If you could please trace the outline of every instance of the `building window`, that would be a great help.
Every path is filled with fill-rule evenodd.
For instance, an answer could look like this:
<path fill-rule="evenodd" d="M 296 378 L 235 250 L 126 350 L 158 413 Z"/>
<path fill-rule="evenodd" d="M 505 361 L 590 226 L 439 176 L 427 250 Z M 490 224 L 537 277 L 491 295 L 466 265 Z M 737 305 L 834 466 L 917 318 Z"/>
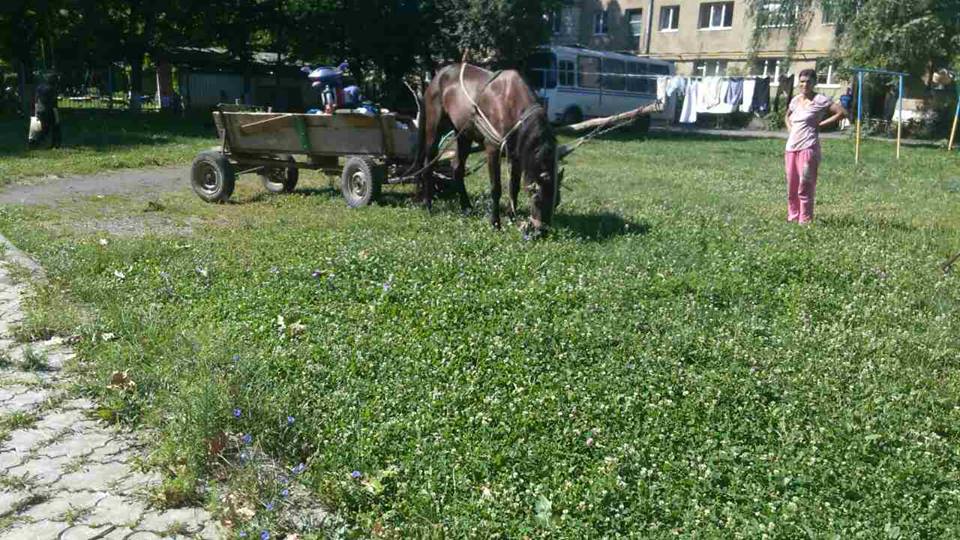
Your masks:
<path fill-rule="evenodd" d="M 680 5 L 673 5 L 671 6 L 662 6 L 660 13 L 660 20 L 659 29 L 662 31 L 674 31 L 678 30 L 679 24 L 679 13 Z"/>
<path fill-rule="evenodd" d="M 754 67 L 754 73 L 762 77 L 770 77 L 773 84 L 777 84 L 779 80 L 781 65 L 781 60 L 772 58 L 768 59 L 762 59 L 758 60 Z"/>
<path fill-rule="evenodd" d="M 578 56 L 578 86 L 585 88 L 599 88 L 600 84 L 600 58 L 596 57 Z"/>
<path fill-rule="evenodd" d="M 562 13 L 559 11 L 554 11 L 549 14 L 549 19 L 551 31 L 552 35 L 559 35 L 563 33 L 563 23 Z"/>
<path fill-rule="evenodd" d="M 642 34 L 643 30 L 643 16 L 642 9 L 631 9 L 626 11 L 627 18 L 629 26 L 630 36 L 639 38 Z"/>
<path fill-rule="evenodd" d="M 822 59 L 817 61 L 816 67 L 817 75 L 817 85 L 834 86 L 839 85 L 839 81 L 834 70 L 834 65 L 827 59 Z"/>
<path fill-rule="evenodd" d="M 559 67 L 559 84 L 562 86 L 575 86 L 575 63 L 569 60 L 560 60 L 558 65 Z"/>
<path fill-rule="evenodd" d="M 830 3 L 825 2 L 821 4 L 822 16 L 821 20 L 823 25 L 834 25 L 838 23 L 839 17 L 839 11 L 837 7 Z"/>
<path fill-rule="evenodd" d="M 762 26 L 767 28 L 776 27 L 787 27 L 791 25 L 791 22 L 788 18 L 784 10 L 782 2 L 777 1 L 773 2 L 764 2 L 760 7 L 759 15 L 762 17 Z M 799 11 L 799 5 L 795 8 Z"/>
<path fill-rule="evenodd" d="M 728 29 L 732 27 L 733 13 L 734 2 L 717 2 L 715 3 L 704 3 L 700 5 L 699 29 Z"/>
<path fill-rule="evenodd" d="M 608 14 L 606 10 L 600 10 L 594 14 L 594 35 L 606 35 L 608 32 Z"/>
<path fill-rule="evenodd" d="M 698 60 L 694 62 L 693 70 L 694 75 L 703 77 L 712 76 L 721 76 L 726 75 L 728 63 L 728 60 Z"/>

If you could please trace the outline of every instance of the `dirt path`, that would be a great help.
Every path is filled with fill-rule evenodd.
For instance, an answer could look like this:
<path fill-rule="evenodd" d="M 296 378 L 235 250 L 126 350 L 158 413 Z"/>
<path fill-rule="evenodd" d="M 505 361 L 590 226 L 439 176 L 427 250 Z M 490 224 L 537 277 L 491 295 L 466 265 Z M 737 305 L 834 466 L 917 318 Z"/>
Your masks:
<path fill-rule="evenodd" d="M 55 205 L 60 202 L 98 195 L 112 195 L 116 194 L 145 195 L 157 193 L 177 191 L 187 191 L 191 189 L 188 179 L 189 164 L 157 168 L 120 170 L 84 176 L 69 176 L 64 178 L 33 184 L 13 184 L 0 189 L 0 204 L 34 204 Z"/>

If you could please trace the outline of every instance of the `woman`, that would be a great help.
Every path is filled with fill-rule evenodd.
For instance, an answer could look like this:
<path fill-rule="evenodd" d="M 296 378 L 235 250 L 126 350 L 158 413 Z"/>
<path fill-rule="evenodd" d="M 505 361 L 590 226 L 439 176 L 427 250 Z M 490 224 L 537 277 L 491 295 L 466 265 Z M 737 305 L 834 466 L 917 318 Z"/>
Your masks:
<path fill-rule="evenodd" d="M 790 102 L 785 120 L 789 133 L 785 151 L 785 162 L 788 196 L 788 222 L 809 223 L 813 218 L 815 192 L 818 168 L 821 158 L 821 150 L 819 138 L 819 129 L 831 126 L 847 116 L 846 110 L 830 98 L 814 91 L 817 78 L 815 71 L 811 69 L 800 71 L 798 79 L 799 93 Z"/>

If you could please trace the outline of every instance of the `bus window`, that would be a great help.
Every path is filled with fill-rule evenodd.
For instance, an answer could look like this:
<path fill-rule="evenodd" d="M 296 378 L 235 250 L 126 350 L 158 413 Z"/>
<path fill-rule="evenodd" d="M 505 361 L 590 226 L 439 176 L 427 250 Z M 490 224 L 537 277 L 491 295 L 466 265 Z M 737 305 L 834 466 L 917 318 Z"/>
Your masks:
<path fill-rule="evenodd" d="M 600 88 L 600 58 L 596 57 L 578 56 L 578 86 L 585 88 Z"/>
<path fill-rule="evenodd" d="M 559 84 L 562 86 L 575 86 L 575 76 L 576 70 L 574 62 L 569 60 L 559 60 Z"/>
<path fill-rule="evenodd" d="M 637 76 L 628 78 L 627 83 L 627 90 L 631 92 L 642 93 L 647 93 L 649 79 L 646 78 L 647 72 L 647 64 L 640 62 L 630 62 L 628 65 L 628 74 Z"/>
<path fill-rule="evenodd" d="M 527 58 L 526 66 L 527 79 L 534 89 L 555 88 L 557 84 L 556 61 L 556 57 L 551 53 L 536 53 Z"/>
<path fill-rule="evenodd" d="M 606 58 L 603 58 L 603 71 L 602 84 L 604 89 L 616 91 L 623 91 L 625 88 L 625 79 L 624 75 L 625 69 L 624 61 Z"/>

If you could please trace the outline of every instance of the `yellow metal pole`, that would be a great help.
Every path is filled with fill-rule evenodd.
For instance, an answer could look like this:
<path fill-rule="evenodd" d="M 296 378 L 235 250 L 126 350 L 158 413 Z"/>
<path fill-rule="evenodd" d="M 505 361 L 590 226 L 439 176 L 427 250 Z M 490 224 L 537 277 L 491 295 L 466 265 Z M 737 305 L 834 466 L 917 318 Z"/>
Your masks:
<path fill-rule="evenodd" d="M 855 163 L 859 165 L 860 157 L 860 151 L 861 129 L 861 123 L 860 119 L 857 119 L 856 131 L 855 154 Z"/>
<path fill-rule="evenodd" d="M 955 139 L 956 129 L 957 131 L 958 120 L 960 120 L 960 115 L 954 117 L 954 119 L 948 146 L 948 151 L 952 149 Z"/>
<path fill-rule="evenodd" d="M 956 84 L 958 101 L 954 119 L 950 135 L 948 146 L 948 151 L 952 150 L 953 144 L 955 140 L 955 134 L 957 129 L 958 121 L 960 118 L 960 81 L 957 81 Z"/>
<path fill-rule="evenodd" d="M 897 132 L 897 138 L 896 157 L 899 161 L 901 150 L 901 137 L 903 121 L 904 121 L 903 114 L 903 76 L 899 75 L 899 92 L 898 96 L 899 104 L 899 118 Z"/>

